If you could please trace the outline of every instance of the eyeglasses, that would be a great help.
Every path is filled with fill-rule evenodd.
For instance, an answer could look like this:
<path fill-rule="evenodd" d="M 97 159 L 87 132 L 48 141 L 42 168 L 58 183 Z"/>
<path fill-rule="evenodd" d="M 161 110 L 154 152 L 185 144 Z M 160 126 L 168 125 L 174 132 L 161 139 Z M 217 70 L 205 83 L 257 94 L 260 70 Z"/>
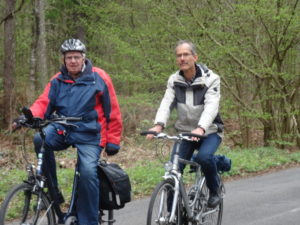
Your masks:
<path fill-rule="evenodd" d="M 73 58 L 75 61 L 78 61 L 83 58 L 81 57 L 83 56 L 69 56 L 65 57 L 65 60 L 68 61 L 72 61 Z"/>
<path fill-rule="evenodd" d="M 186 58 L 194 54 L 190 53 L 183 53 L 181 54 L 176 54 L 176 58 L 179 59 L 183 57 L 184 58 Z"/>

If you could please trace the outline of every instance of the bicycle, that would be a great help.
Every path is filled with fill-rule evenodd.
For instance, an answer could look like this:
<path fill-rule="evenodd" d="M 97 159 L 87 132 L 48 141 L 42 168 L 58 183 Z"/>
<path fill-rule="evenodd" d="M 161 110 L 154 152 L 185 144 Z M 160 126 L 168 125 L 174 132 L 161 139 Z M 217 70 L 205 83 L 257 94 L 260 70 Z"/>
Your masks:
<path fill-rule="evenodd" d="M 38 155 L 37 160 L 37 166 L 27 163 L 26 169 L 27 173 L 27 179 L 12 188 L 6 196 L 2 204 L 0 214 L 0 225 L 12 225 L 16 224 L 25 225 L 56 225 L 60 224 L 71 225 L 77 225 L 76 210 L 75 204 L 77 193 L 77 187 L 79 180 L 78 162 L 76 164 L 73 182 L 73 186 L 70 203 L 70 206 L 66 212 L 61 209 L 60 205 L 55 202 L 55 193 L 42 171 L 43 161 L 43 157 L 45 150 L 43 145 L 41 151 Z M 24 127 L 38 129 L 44 144 L 45 136 L 42 129 L 50 123 L 58 123 L 70 127 L 76 127 L 73 122 L 83 120 L 79 117 L 57 117 L 52 119 L 44 120 L 33 118 L 30 110 L 23 108 L 22 111 L 26 118 L 20 125 Z M 107 219 L 103 218 L 105 214 L 101 208 L 99 214 L 99 221 L 103 224 L 111 225 L 115 222 L 113 210 L 108 210 Z"/>
<path fill-rule="evenodd" d="M 161 182 L 157 185 L 152 194 L 148 208 L 147 219 L 147 225 L 221 225 L 223 210 L 223 199 L 225 195 L 225 188 L 220 175 L 220 194 L 221 200 L 218 206 L 214 208 L 209 208 L 207 204 L 209 196 L 209 190 L 206 184 L 206 181 L 200 165 L 196 162 L 183 159 L 179 157 L 179 146 L 182 140 L 187 140 L 191 141 L 190 137 L 205 138 L 204 136 L 200 136 L 192 133 L 183 133 L 176 136 L 170 136 L 164 133 L 158 133 L 151 131 L 142 131 L 141 135 L 153 134 L 156 139 L 165 139 L 174 141 L 176 145 L 173 160 L 173 162 L 170 161 L 165 164 L 165 173 Z M 191 172 L 195 172 L 195 176 L 194 183 L 186 190 L 182 175 L 179 170 L 179 163 L 187 164 L 191 166 Z"/>

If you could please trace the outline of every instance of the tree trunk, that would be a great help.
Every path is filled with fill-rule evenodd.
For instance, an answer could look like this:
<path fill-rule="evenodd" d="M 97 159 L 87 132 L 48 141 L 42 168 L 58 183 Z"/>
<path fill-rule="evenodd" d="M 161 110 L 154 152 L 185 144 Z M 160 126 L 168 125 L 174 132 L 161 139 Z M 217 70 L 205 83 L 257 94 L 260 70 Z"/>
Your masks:
<path fill-rule="evenodd" d="M 14 67 L 15 61 L 14 36 L 15 32 L 15 20 L 13 12 L 16 4 L 16 0 L 6 0 L 6 6 L 5 15 L 11 15 L 7 17 L 4 22 L 4 67 L 3 74 L 4 94 L 2 106 L 2 114 L 4 117 L 3 119 L 5 126 L 9 126 L 11 124 L 14 113 L 15 107 L 15 93 L 14 89 L 15 83 Z"/>
<path fill-rule="evenodd" d="M 38 91 L 42 90 L 47 82 L 48 81 L 47 72 L 47 61 L 46 46 L 46 42 L 45 21 L 45 1 L 43 0 L 35 0 L 35 4 L 36 34 L 36 51 L 35 49 L 36 57 L 36 72 L 37 82 L 38 86 L 36 87 Z"/>

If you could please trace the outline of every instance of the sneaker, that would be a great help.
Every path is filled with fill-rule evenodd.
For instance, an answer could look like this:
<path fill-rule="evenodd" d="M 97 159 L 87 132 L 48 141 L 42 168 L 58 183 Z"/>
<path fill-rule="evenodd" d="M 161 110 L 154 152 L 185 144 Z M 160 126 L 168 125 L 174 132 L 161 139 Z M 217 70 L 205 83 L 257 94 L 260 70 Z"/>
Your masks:
<path fill-rule="evenodd" d="M 220 204 L 221 199 L 218 194 L 210 194 L 210 196 L 208 200 L 208 207 L 210 208 L 214 208 Z"/>

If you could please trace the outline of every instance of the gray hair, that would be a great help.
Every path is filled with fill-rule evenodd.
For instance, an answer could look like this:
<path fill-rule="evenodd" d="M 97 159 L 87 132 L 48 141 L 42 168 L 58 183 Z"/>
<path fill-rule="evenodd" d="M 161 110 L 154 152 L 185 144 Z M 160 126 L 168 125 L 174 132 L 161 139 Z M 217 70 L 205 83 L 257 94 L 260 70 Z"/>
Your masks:
<path fill-rule="evenodd" d="M 197 55 L 196 47 L 192 42 L 185 40 L 182 40 L 178 41 L 176 45 L 174 51 L 176 55 L 176 51 L 177 47 L 183 44 L 188 44 L 193 55 Z"/>

